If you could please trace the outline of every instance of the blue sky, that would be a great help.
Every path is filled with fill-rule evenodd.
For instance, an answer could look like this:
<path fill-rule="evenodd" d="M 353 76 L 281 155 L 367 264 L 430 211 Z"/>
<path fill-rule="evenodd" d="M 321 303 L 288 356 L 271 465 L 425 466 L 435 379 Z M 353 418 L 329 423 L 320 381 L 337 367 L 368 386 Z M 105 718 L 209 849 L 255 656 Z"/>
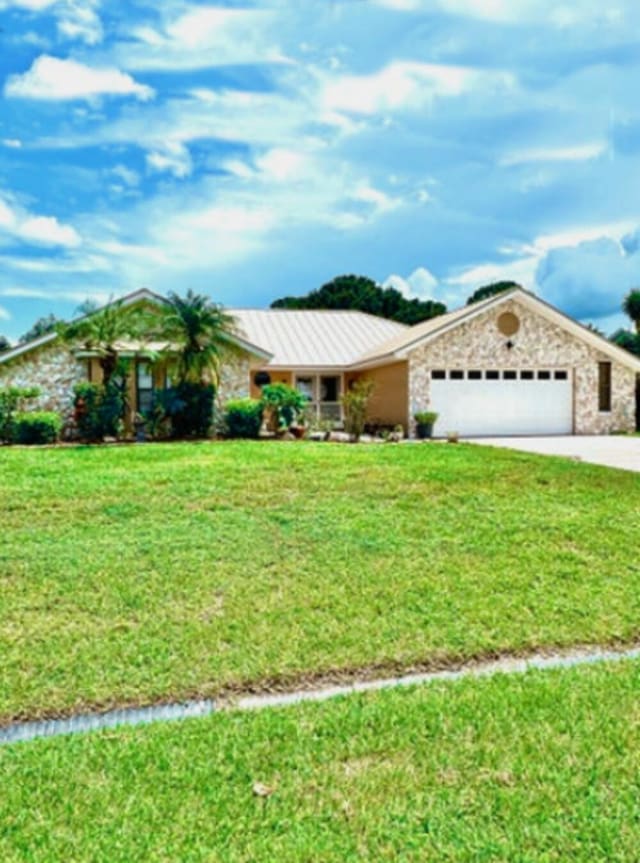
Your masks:
<path fill-rule="evenodd" d="M 613 329 L 624 320 L 618 313 L 623 293 L 640 283 L 640 4 L 635 0 L 349 0 L 281 0 L 219 4 L 144 0 L 0 0 L 0 332 L 17 339 L 41 313 L 68 317 L 85 298 L 101 300 L 145 286 L 161 292 L 194 288 L 230 306 L 264 306 L 277 296 L 307 292 L 340 273 L 357 272 L 398 286 L 408 295 L 442 299 L 454 308 L 477 286 L 499 278 L 514 278 L 574 316 Z"/>

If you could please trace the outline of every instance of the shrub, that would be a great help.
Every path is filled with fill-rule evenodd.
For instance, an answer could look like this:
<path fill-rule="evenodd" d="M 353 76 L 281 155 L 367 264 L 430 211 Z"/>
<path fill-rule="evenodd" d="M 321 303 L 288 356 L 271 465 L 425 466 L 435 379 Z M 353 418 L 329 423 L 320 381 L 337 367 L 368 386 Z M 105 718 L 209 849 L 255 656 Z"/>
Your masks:
<path fill-rule="evenodd" d="M 414 419 L 418 425 L 427 425 L 425 426 L 433 425 L 436 421 L 438 417 L 438 413 L 430 411 L 424 411 L 422 412 L 418 412 L 414 414 Z"/>
<path fill-rule="evenodd" d="M 308 404 L 307 398 L 295 388 L 283 383 L 265 385 L 262 389 L 262 405 L 270 412 L 272 430 L 286 429 L 303 414 Z"/>
<path fill-rule="evenodd" d="M 364 430 L 366 420 L 368 404 L 375 387 L 374 381 L 364 378 L 355 382 L 342 398 L 345 421 L 345 429 L 354 441 L 358 441 Z"/>
<path fill-rule="evenodd" d="M 171 425 L 171 435 L 178 438 L 195 437 L 207 437 L 212 427 L 215 390 L 214 385 L 184 381 L 155 394 L 154 406 L 151 412 L 145 416 L 147 420 L 160 427 L 168 420 Z"/>
<path fill-rule="evenodd" d="M 262 423 L 263 409 L 262 401 L 249 398 L 228 401 L 225 406 L 225 423 L 228 436 L 234 438 L 258 438 Z"/>
<path fill-rule="evenodd" d="M 62 419 L 57 413 L 48 411 L 36 411 L 24 413 L 16 413 L 13 424 L 13 441 L 18 444 L 34 445 L 55 443 L 59 439 L 62 429 Z"/>
<path fill-rule="evenodd" d="M 123 420 L 126 404 L 126 382 L 124 376 L 120 381 L 113 377 L 106 386 L 101 384 L 85 381 L 78 383 L 74 388 L 74 419 L 80 438 L 86 441 L 100 441 L 106 436 L 115 437 L 122 433 Z"/>
<path fill-rule="evenodd" d="M 10 387 L 8 388 L 0 389 L 0 442 L 11 443 L 14 438 L 14 425 L 16 413 L 21 410 L 26 400 L 37 397 L 40 392 L 37 388 L 30 388 Z"/>

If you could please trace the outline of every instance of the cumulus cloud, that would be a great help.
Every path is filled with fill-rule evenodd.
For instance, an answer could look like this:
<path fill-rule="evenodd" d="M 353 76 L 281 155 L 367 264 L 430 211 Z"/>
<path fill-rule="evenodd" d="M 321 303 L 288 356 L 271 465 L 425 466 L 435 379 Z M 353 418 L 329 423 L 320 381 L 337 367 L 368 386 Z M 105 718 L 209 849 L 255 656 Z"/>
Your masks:
<path fill-rule="evenodd" d="M 537 268 L 536 279 L 540 292 L 545 299 L 568 310 L 575 316 L 581 319 L 608 317 L 619 311 L 622 298 L 632 287 L 640 285 L 640 253 L 635 243 L 630 239 L 626 245 L 611 238 L 603 237 L 581 243 L 577 245 L 551 249 L 542 259 Z"/>
<path fill-rule="evenodd" d="M 396 274 L 390 275 L 383 284 L 384 287 L 392 287 L 399 291 L 408 299 L 435 299 L 438 292 L 439 283 L 435 276 L 425 267 L 418 267 L 406 278 Z"/>
<path fill-rule="evenodd" d="M 10 239 L 33 245 L 56 246 L 71 248 L 80 245 L 81 241 L 80 237 L 73 227 L 59 222 L 57 218 L 50 216 L 34 215 L 5 199 L 0 198 L 0 235 Z"/>
<path fill-rule="evenodd" d="M 47 55 L 40 55 L 26 73 L 13 75 L 8 78 L 4 90 L 5 96 L 12 98 L 59 101 L 74 100 L 91 100 L 103 96 L 132 96 L 144 102 L 154 96 L 152 88 L 137 82 L 129 75 L 111 67 L 91 67 L 71 59 L 61 59 Z"/>

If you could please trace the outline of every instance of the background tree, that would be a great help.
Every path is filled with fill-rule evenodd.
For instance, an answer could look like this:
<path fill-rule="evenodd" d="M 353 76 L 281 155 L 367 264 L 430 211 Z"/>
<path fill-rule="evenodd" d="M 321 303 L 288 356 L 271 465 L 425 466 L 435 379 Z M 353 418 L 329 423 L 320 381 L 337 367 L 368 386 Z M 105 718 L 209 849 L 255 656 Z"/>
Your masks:
<path fill-rule="evenodd" d="M 54 331 L 58 325 L 63 322 L 53 314 L 49 314 L 39 318 L 27 332 L 20 337 L 19 343 L 24 344 L 40 337 Z"/>
<path fill-rule="evenodd" d="M 640 336 L 637 334 L 625 329 L 619 329 L 610 336 L 610 341 L 619 346 L 640 357 Z"/>
<path fill-rule="evenodd" d="M 0 354 L 1 354 L 9 350 L 12 346 L 10 341 L 4 336 L 0 334 Z"/>
<path fill-rule="evenodd" d="M 235 321 L 221 306 L 213 302 L 207 296 L 196 294 L 190 290 L 183 297 L 173 292 L 168 293 L 167 302 L 158 319 L 158 336 L 166 340 L 177 352 L 177 377 L 180 382 L 204 384 L 209 383 L 218 384 L 221 364 L 225 354 L 235 352 L 232 339 L 235 329 Z"/>
<path fill-rule="evenodd" d="M 633 321 L 637 335 L 640 336 L 640 289 L 636 288 L 630 291 L 623 300 L 622 308 L 626 315 Z"/>
<path fill-rule="evenodd" d="M 271 304 L 271 308 L 357 310 L 411 325 L 437 316 L 446 312 L 446 305 L 432 300 L 407 299 L 396 289 L 391 287 L 383 288 L 370 278 L 351 274 L 338 276 L 318 289 L 300 297 L 284 297 L 276 300 Z"/>
<path fill-rule="evenodd" d="M 468 305 L 481 301 L 514 288 L 521 288 L 522 286 L 513 281 L 508 280 L 504 281 L 500 281 L 488 284 L 479 288 L 474 291 L 467 301 Z"/>

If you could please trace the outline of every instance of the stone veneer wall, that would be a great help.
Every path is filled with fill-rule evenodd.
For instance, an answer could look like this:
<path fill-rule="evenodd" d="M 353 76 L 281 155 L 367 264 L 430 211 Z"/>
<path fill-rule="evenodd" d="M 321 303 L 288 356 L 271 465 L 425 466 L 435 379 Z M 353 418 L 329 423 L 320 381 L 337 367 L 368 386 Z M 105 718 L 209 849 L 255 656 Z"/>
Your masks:
<path fill-rule="evenodd" d="M 248 397 L 250 393 L 250 361 L 248 355 L 244 355 L 227 359 L 222 364 L 219 387 L 216 399 L 218 406 L 222 407 L 227 400 L 231 399 Z"/>
<path fill-rule="evenodd" d="M 56 411 L 68 422 L 71 418 L 73 411 L 73 390 L 75 383 L 88 377 L 86 361 L 76 359 L 66 346 L 58 342 L 54 342 L 41 348 L 37 348 L 5 364 L 0 364 L 0 387 L 5 388 L 10 386 L 23 387 L 38 387 L 42 393 L 39 397 L 29 402 L 29 408 Z"/>
<path fill-rule="evenodd" d="M 411 418 L 416 411 L 431 409 L 437 411 L 437 405 L 430 405 L 430 370 L 436 368 L 484 369 L 567 368 L 574 373 L 574 430 L 576 434 L 606 434 L 615 430 L 633 431 L 635 427 L 635 398 L 636 372 L 619 363 L 612 361 L 612 409 L 610 413 L 600 413 L 598 407 L 598 361 L 611 361 L 611 357 L 598 351 L 515 300 L 511 300 L 459 326 L 428 344 L 417 348 L 409 355 L 409 396 Z M 499 332 L 496 322 L 499 315 L 507 311 L 515 313 L 520 321 L 520 329 L 511 339 L 514 345 L 510 351 L 506 346 L 507 338 Z"/>
<path fill-rule="evenodd" d="M 70 422 L 73 412 L 73 388 L 76 383 L 87 378 L 87 360 L 77 360 L 65 345 L 54 343 L 25 354 L 4 365 L 0 364 L 0 388 L 12 386 L 25 387 L 38 387 L 41 391 L 41 395 L 29 403 L 30 408 L 55 411 L 61 414 L 66 422 Z M 221 379 L 216 401 L 220 407 L 229 399 L 248 396 L 250 387 L 250 364 L 248 355 L 225 361 L 221 373 Z"/>

